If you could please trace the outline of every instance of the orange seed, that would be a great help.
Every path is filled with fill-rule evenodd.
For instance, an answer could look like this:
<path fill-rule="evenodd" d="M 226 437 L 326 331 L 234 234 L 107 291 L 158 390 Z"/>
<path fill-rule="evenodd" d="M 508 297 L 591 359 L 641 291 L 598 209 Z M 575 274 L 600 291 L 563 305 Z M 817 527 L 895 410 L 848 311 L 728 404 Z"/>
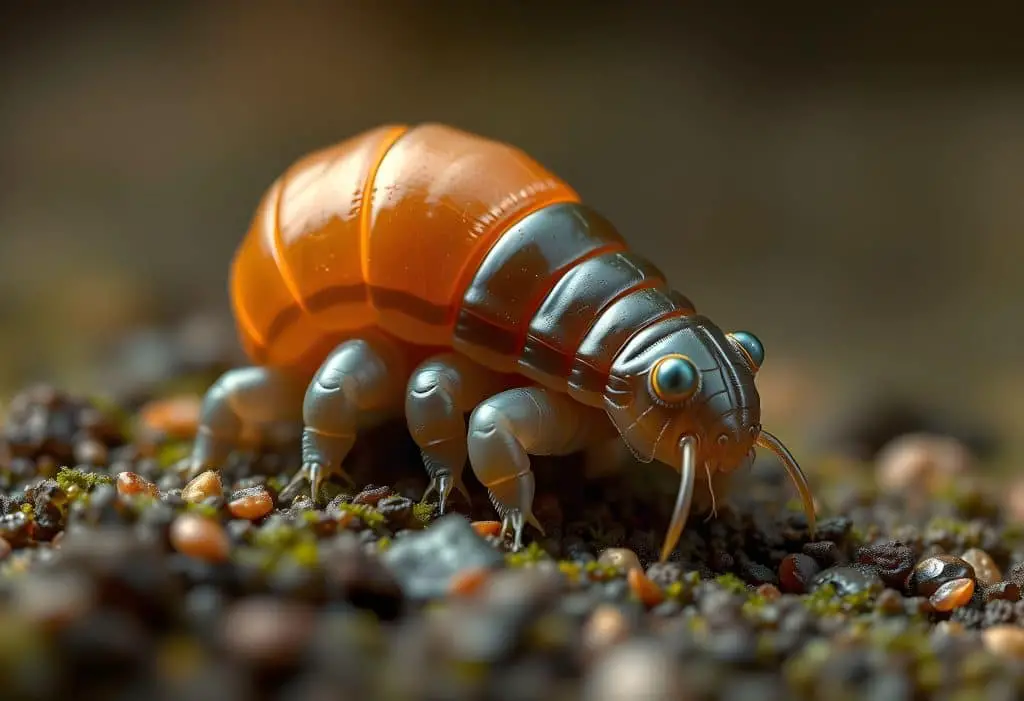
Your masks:
<path fill-rule="evenodd" d="M 968 578 L 958 578 L 945 583 L 938 588 L 929 598 L 929 602 L 937 611 L 946 612 L 959 608 L 970 602 L 975 590 L 975 581 Z"/>
<path fill-rule="evenodd" d="M 260 486 L 236 495 L 228 504 L 228 508 L 233 517 L 250 520 L 257 520 L 270 513 L 273 508 L 273 502 L 269 493 Z"/>
<path fill-rule="evenodd" d="M 501 522 L 497 521 L 474 521 L 471 525 L 481 537 L 500 536 L 501 528 Z"/>
<path fill-rule="evenodd" d="M 220 496 L 224 493 L 220 477 L 217 473 L 211 470 L 207 470 L 194 478 L 182 489 L 182 498 L 186 501 L 194 503 L 199 503 L 212 496 Z"/>
<path fill-rule="evenodd" d="M 172 545 L 178 552 L 195 558 L 211 562 L 219 562 L 227 559 L 230 552 L 230 543 L 227 535 L 219 523 L 215 521 L 196 514 L 183 514 L 175 519 L 171 526 L 169 537 Z"/>
<path fill-rule="evenodd" d="M 201 405 L 201 398 L 194 395 L 185 395 L 154 400 L 143 407 L 140 411 L 139 417 L 142 424 L 148 430 L 173 438 L 185 439 L 194 435 L 198 427 Z"/>
<path fill-rule="evenodd" d="M 123 496 L 132 496 L 142 494 L 155 497 L 159 495 L 159 491 L 156 485 L 148 480 L 133 472 L 123 472 L 118 475 L 116 483 L 117 492 Z"/>
<path fill-rule="evenodd" d="M 471 568 L 456 573 L 451 580 L 449 586 L 449 593 L 453 596 L 471 596 L 478 592 L 486 582 L 490 579 L 491 573 L 487 568 Z"/>
<path fill-rule="evenodd" d="M 663 601 L 665 597 L 663 592 L 659 586 L 655 583 L 639 568 L 633 568 L 628 571 L 627 577 L 627 581 L 631 590 L 645 606 L 655 606 Z"/>

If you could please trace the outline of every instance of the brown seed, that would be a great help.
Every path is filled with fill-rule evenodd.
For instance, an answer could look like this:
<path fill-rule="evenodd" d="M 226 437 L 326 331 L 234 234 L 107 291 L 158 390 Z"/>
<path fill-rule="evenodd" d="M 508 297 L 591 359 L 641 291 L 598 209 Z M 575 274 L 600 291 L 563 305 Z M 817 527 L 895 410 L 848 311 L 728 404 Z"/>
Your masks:
<path fill-rule="evenodd" d="M 231 514 L 236 518 L 251 520 L 257 520 L 270 513 L 273 509 L 273 501 L 268 491 L 264 487 L 256 486 L 235 493 L 228 504 L 228 508 Z"/>
<path fill-rule="evenodd" d="M 589 653 L 596 653 L 604 650 L 628 638 L 630 631 L 630 626 L 627 620 L 618 607 L 608 603 L 602 603 L 595 608 L 585 623 L 581 632 L 583 646 Z"/>
<path fill-rule="evenodd" d="M 219 474 L 211 470 L 208 470 L 198 475 L 183 488 L 181 496 L 186 501 L 193 503 L 199 503 L 210 497 L 218 497 L 223 495 L 223 487 Z"/>
<path fill-rule="evenodd" d="M 962 559 L 970 564 L 975 569 L 975 577 L 979 585 L 983 587 L 988 587 L 1003 580 L 1002 574 L 998 566 L 989 554 L 985 551 L 979 548 L 971 548 L 963 553 Z"/>
<path fill-rule="evenodd" d="M 598 558 L 598 562 L 603 565 L 607 565 L 615 567 L 627 573 L 634 569 L 640 569 L 642 572 L 642 565 L 637 555 L 633 550 L 626 548 L 609 548 L 601 552 Z"/>
<path fill-rule="evenodd" d="M 646 575 L 641 568 L 633 568 L 628 571 L 627 577 L 627 581 L 632 592 L 645 606 L 652 607 L 664 601 L 665 596 L 661 588 L 650 579 Z"/>
<path fill-rule="evenodd" d="M 159 495 L 159 490 L 155 484 L 135 473 L 126 471 L 120 473 L 117 477 L 116 484 L 117 492 L 123 496 L 132 496 L 142 494 L 155 497 Z"/>
<path fill-rule="evenodd" d="M 969 603 L 974 593 L 975 587 L 974 579 L 960 578 L 944 583 L 929 597 L 929 601 L 936 611 L 947 612 L 964 606 Z"/>
<path fill-rule="evenodd" d="M 195 514 L 183 514 L 175 519 L 170 528 L 170 540 L 172 545 L 178 552 L 199 559 L 211 562 L 219 562 L 227 559 L 230 552 L 230 543 L 227 535 L 219 523 L 211 519 Z"/>
<path fill-rule="evenodd" d="M 143 427 L 152 432 L 172 438 L 183 439 L 192 437 L 196 432 L 200 416 L 201 398 L 196 395 L 185 395 L 155 400 L 146 405 L 140 410 L 139 419 Z"/>
<path fill-rule="evenodd" d="M 994 654 L 1007 658 L 1020 660 L 1024 658 L 1024 628 L 1010 624 L 1002 624 L 987 628 L 981 634 L 982 640 L 986 648 Z"/>
<path fill-rule="evenodd" d="M 501 529 L 501 521 L 474 521 L 472 525 L 476 532 L 482 537 L 495 537 L 500 535 Z"/>
<path fill-rule="evenodd" d="M 455 574 L 450 581 L 448 589 L 451 596 L 456 597 L 463 597 L 472 596 L 478 592 L 491 577 L 491 571 L 486 568 L 469 568 L 461 571 Z"/>
<path fill-rule="evenodd" d="M 915 595 L 928 597 L 935 593 L 940 586 L 952 580 L 963 578 L 975 579 L 976 574 L 972 565 L 961 558 L 950 555 L 942 554 L 922 559 L 915 567 L 908 579 L 908 586 Z"/>

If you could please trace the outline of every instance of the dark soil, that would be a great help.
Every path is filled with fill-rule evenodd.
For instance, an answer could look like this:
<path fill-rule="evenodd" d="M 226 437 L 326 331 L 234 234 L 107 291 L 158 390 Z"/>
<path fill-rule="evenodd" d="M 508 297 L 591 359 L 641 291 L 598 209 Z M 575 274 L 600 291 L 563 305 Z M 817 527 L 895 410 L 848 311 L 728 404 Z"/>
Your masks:
<path fill-rule="evenodd" d="M 136 402 L 117 408 L 38 387 L 17 398 L 7 414 L 0 468 L 0 592 L 5 600 L 0 629 L 1 698 L 6 699 L 447 699 L 873 699 L 1013 699 L 1024 693 L 1024 536 L 1003 523 L 1001 504 L 983 491 L 971 490 L 907 507 L 901 496 L 882 496 L 872 486 L 870 466 L 832 470 L 805 465 L 823 505 L 815 539 L 776 465 L 755 466 L 712 519 L 693 518 L 670 563 L 655 562 L 673 498 L 674 475 L 665 467 L 641 466 L 601 479 L 586 479 L 579 459 L 536 459 L 537 513 L 546 533 L 528 532 L 529 547 L 516 554 L 478 523 L 495 518 L 486 496 L 467 470 L 472 506 L 453 496 L 453 514 L 438 519 L 433 504 L 418 504 L 427 479 L 403 426 L 387 426 L 362 438 L 347 465 L 359 488 L 330 484 L 317 508 L 305 494 L 285 504 L 276 497 L 298 465 L 297 449 L 237 457 L 222 469 L 218 495 L 187 488 L 175 466 L 190 446 L 187 438 L 154 440 L 135 430 Z"/>

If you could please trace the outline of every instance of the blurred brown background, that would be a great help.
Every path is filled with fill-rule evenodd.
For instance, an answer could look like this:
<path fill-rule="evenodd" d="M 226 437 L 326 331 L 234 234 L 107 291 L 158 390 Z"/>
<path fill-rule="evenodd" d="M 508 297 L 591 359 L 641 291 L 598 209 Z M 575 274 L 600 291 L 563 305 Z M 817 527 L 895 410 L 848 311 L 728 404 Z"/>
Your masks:
<path fill-rule="evenodd" d="M 676 285 L 724 327 L 750 329 L 762 337 L 769 353 L 762 383 L 768 426 L 814 418 L 865 389 L 899 391 L 949 411 L 980 415 L 1012 436 L 1024 433 L 1021 301 L 1024 205 L 1024 67 L 1016 18 L 941 9 L 876 9 L 861 2 L 819 13 L 763 7 L 639 4 L 264 2 L 124 5 L 33 3 L 4 11 L 0 58 L 0 386 L 4 393 L 40 378 L 91 388 L 113 340 L 134 329 L 200 310 L 226 311 L 225 273 L 263 189 L 297 156 L 384 121 L 438 120 L 516 143 L 567 179 L 676 279 Z"/>

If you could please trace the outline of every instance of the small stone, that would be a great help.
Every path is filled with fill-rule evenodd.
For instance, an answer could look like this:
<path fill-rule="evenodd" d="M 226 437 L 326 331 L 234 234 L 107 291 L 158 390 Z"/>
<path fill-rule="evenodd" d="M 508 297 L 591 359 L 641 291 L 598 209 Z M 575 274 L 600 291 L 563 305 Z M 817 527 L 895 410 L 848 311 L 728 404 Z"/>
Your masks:
<path fill-rule="evenodd" d="M 584 625 L 581 634 L 583 647 L 588 653 L 593 654 L 601 652 L 627 639 L 631 631 L 631 627 L 629 621 L 618 606 L 607 603 L 601 603 L 593 611 Z"/>
<path fill-rule="evenodd" d="M 977 583 L 982 587 L 989 587 L 1002 580 L 1003 576 L 999 568 L 991 556 L 985 551 L 979 548 L 971 548 L 963 553 L 962 559 L 973 567 Z"/>
<path fill-rule="evenodd" d="M 266 488 L 258 485 L 235 492 L 228 503 L 228 511 L 236 518 L 254 521 L 264 517 L 273 510 L 273 500 Z"/>
<path fill-rule="evenodd" d="M 783 592 L 793 594 L 802 594 L 808 591 L 812 580 L 820 571 L 819 565 L 811 556 L 803 554 L 790 554 L 783 559 L 779 567 L 779 578 L 780 588 Z"/>
<path fill-rule="evenodd" d="M 847 565 L 834 567 L 824 570 L 812 580 L 812 590 L 817 589 L 827 584 L 833 585 L 838 596 L 845 596 L 868 592 L 881 592 L 884 588 L 884 583 L 877 574 L 863 566 Z"/>
<path fill-rule="evenodd" d="M 1004 624 L 991 627 L 981 632 L 983 644 L 991 652 L 1002 657 L 1018 660 L 1024 660 L 1024 628 L 1014 625 L 1008 625 Z"/>
<path fill-rule="evenodd" d="M 880 613 L 887 615 L 895 615 L 902 614 L 905 609 L 903 598 L 899 591 L 889 588 L 885 588 L 879 595 L 875 603 L 875 609 Z"/>
<path fill-rule="evenodd" d="M 481 568 L 497 568 L 504 564 L 504 557 L 483 539 L 464 516 L 452 513 L 438 519 L 426 529 L 395 540 L 387 550 L 380 555 L 381 562 L 391 571 L 408 597 L 414 600 L 442 598 L 449 592 L 451 579 L 463 570 Z"/>
<path fill-rule="evenodd" d="M 937 611 L 946 612 L 965 606 L 970 602 L 975 590 L 975 584 L 973 579 L 961 578 L 949 581 L 941 585 L 929 598 L 929 602 Z"/>
<path fill-rule="evenodd" d="M 965 632 L 965 629 L 962 623 L 955 621 L 945 620 L 938 623 L 935 628 L 936 633 L 942 635 L 959 635 Z"/>
<path fill-rule="evenodd" d="M 230 542 L 226 533 L 217 521 L 194 514 L 183 514 L 175 519 L 170 528 L 169 536 L 171 544 L 177 551 L 194 558 L 210 562 L 221 562 L 228 558 L 230 551 Z"/>
<path fill-rule="evenodd" d="M 192 503 L 199 503 L 210 497 L 219 497 L 223 496 L 223 487 L 220 476 L 216 471 L 208 470 L 193 478 L 182 490 L 182 498 L 186 501 Z"/>
<path fill-rule="evenodd" d="M 155 484 L 136 473 L 127 471 L 118 474 L 116 482 L 117 492 L 122 496 L 126 496 L 145 495 L 153 497 L 159 496 L 159 490 Z"/>
<path fill-rule="evenodd" d="M 856 558 L 858 563 L 867 566 L 877 573 L 884 583 L 889 587 L 895 589 L 902 589 L 914 568 L 915 560 L 913 551 L 907 546 L 897 541 L 887 541 L 866 546 L 859 549 Z"/>
<path fill-rule="evenodd" d="M 1018 585 L 1009 581 L 1003 581 L 995 584 L 984 590 L 984 601 L 987 602 L 997 600 L 1004 600 L 1012 603 L 1020 600 L 1020 589 Z"/>
<path fill-rule="evenodd" d="M 106 465 L 108 458 L 108 451 L 106 446 L 100 441 L 93 439 L 86 439 L 75 444 L 74 449 L 74 459 L 80 464 L 92 466 L 101 466 Z"/>
<path fill-rule="evenodd" d="M 634 551 L 627 548 L 608 548 L 601 552 L 598 558 L 598 563 L 615 567 L 627 573 L 634 569 L 640 569 L 642 572 L 642 566 L 638 556 Z"/>
<path fill-rule="evenodd" d="M 767 601 L 775 601 L 781 598 L 782 593 L 774 584 L 763 584 L 757 587 L 756 592 L 759 595 Z"/>
<path fill-rule="evenodd" d="M 915 567 L 907 583 L 908 588 L 915 594 L 919 596 L 930 597 L 940 586 L 949 581 L 962 578 L 975 579 L 975 571 L 971 564 L 960 558 L 950 555 L 940 554 L 923 559 Z"/>
<path fill-rule="evenodd" d="M 584 681 L 582 698 L 586 701 L 622 701 L 626 699 L 642 699 L 646 701 L 687 701 L 690 695 L 686 692 L 677 662 L 670 653 L 659 641 L 651 639 L 635 639 L 620 643 L 606 653 L 600 664 L 592 665 Z"/>
<path fill-rule="evenodd" d="M 310 637 L 314 628 L 315 616 L 308 606 L 276 598 L 250 597 L 233 604 L 224 616 L 222 627 L 222 635 L 228 651 L 248 662 L 255 662 L 262 666 L 285 666 L 299 659 L 304 644 Z"/>

